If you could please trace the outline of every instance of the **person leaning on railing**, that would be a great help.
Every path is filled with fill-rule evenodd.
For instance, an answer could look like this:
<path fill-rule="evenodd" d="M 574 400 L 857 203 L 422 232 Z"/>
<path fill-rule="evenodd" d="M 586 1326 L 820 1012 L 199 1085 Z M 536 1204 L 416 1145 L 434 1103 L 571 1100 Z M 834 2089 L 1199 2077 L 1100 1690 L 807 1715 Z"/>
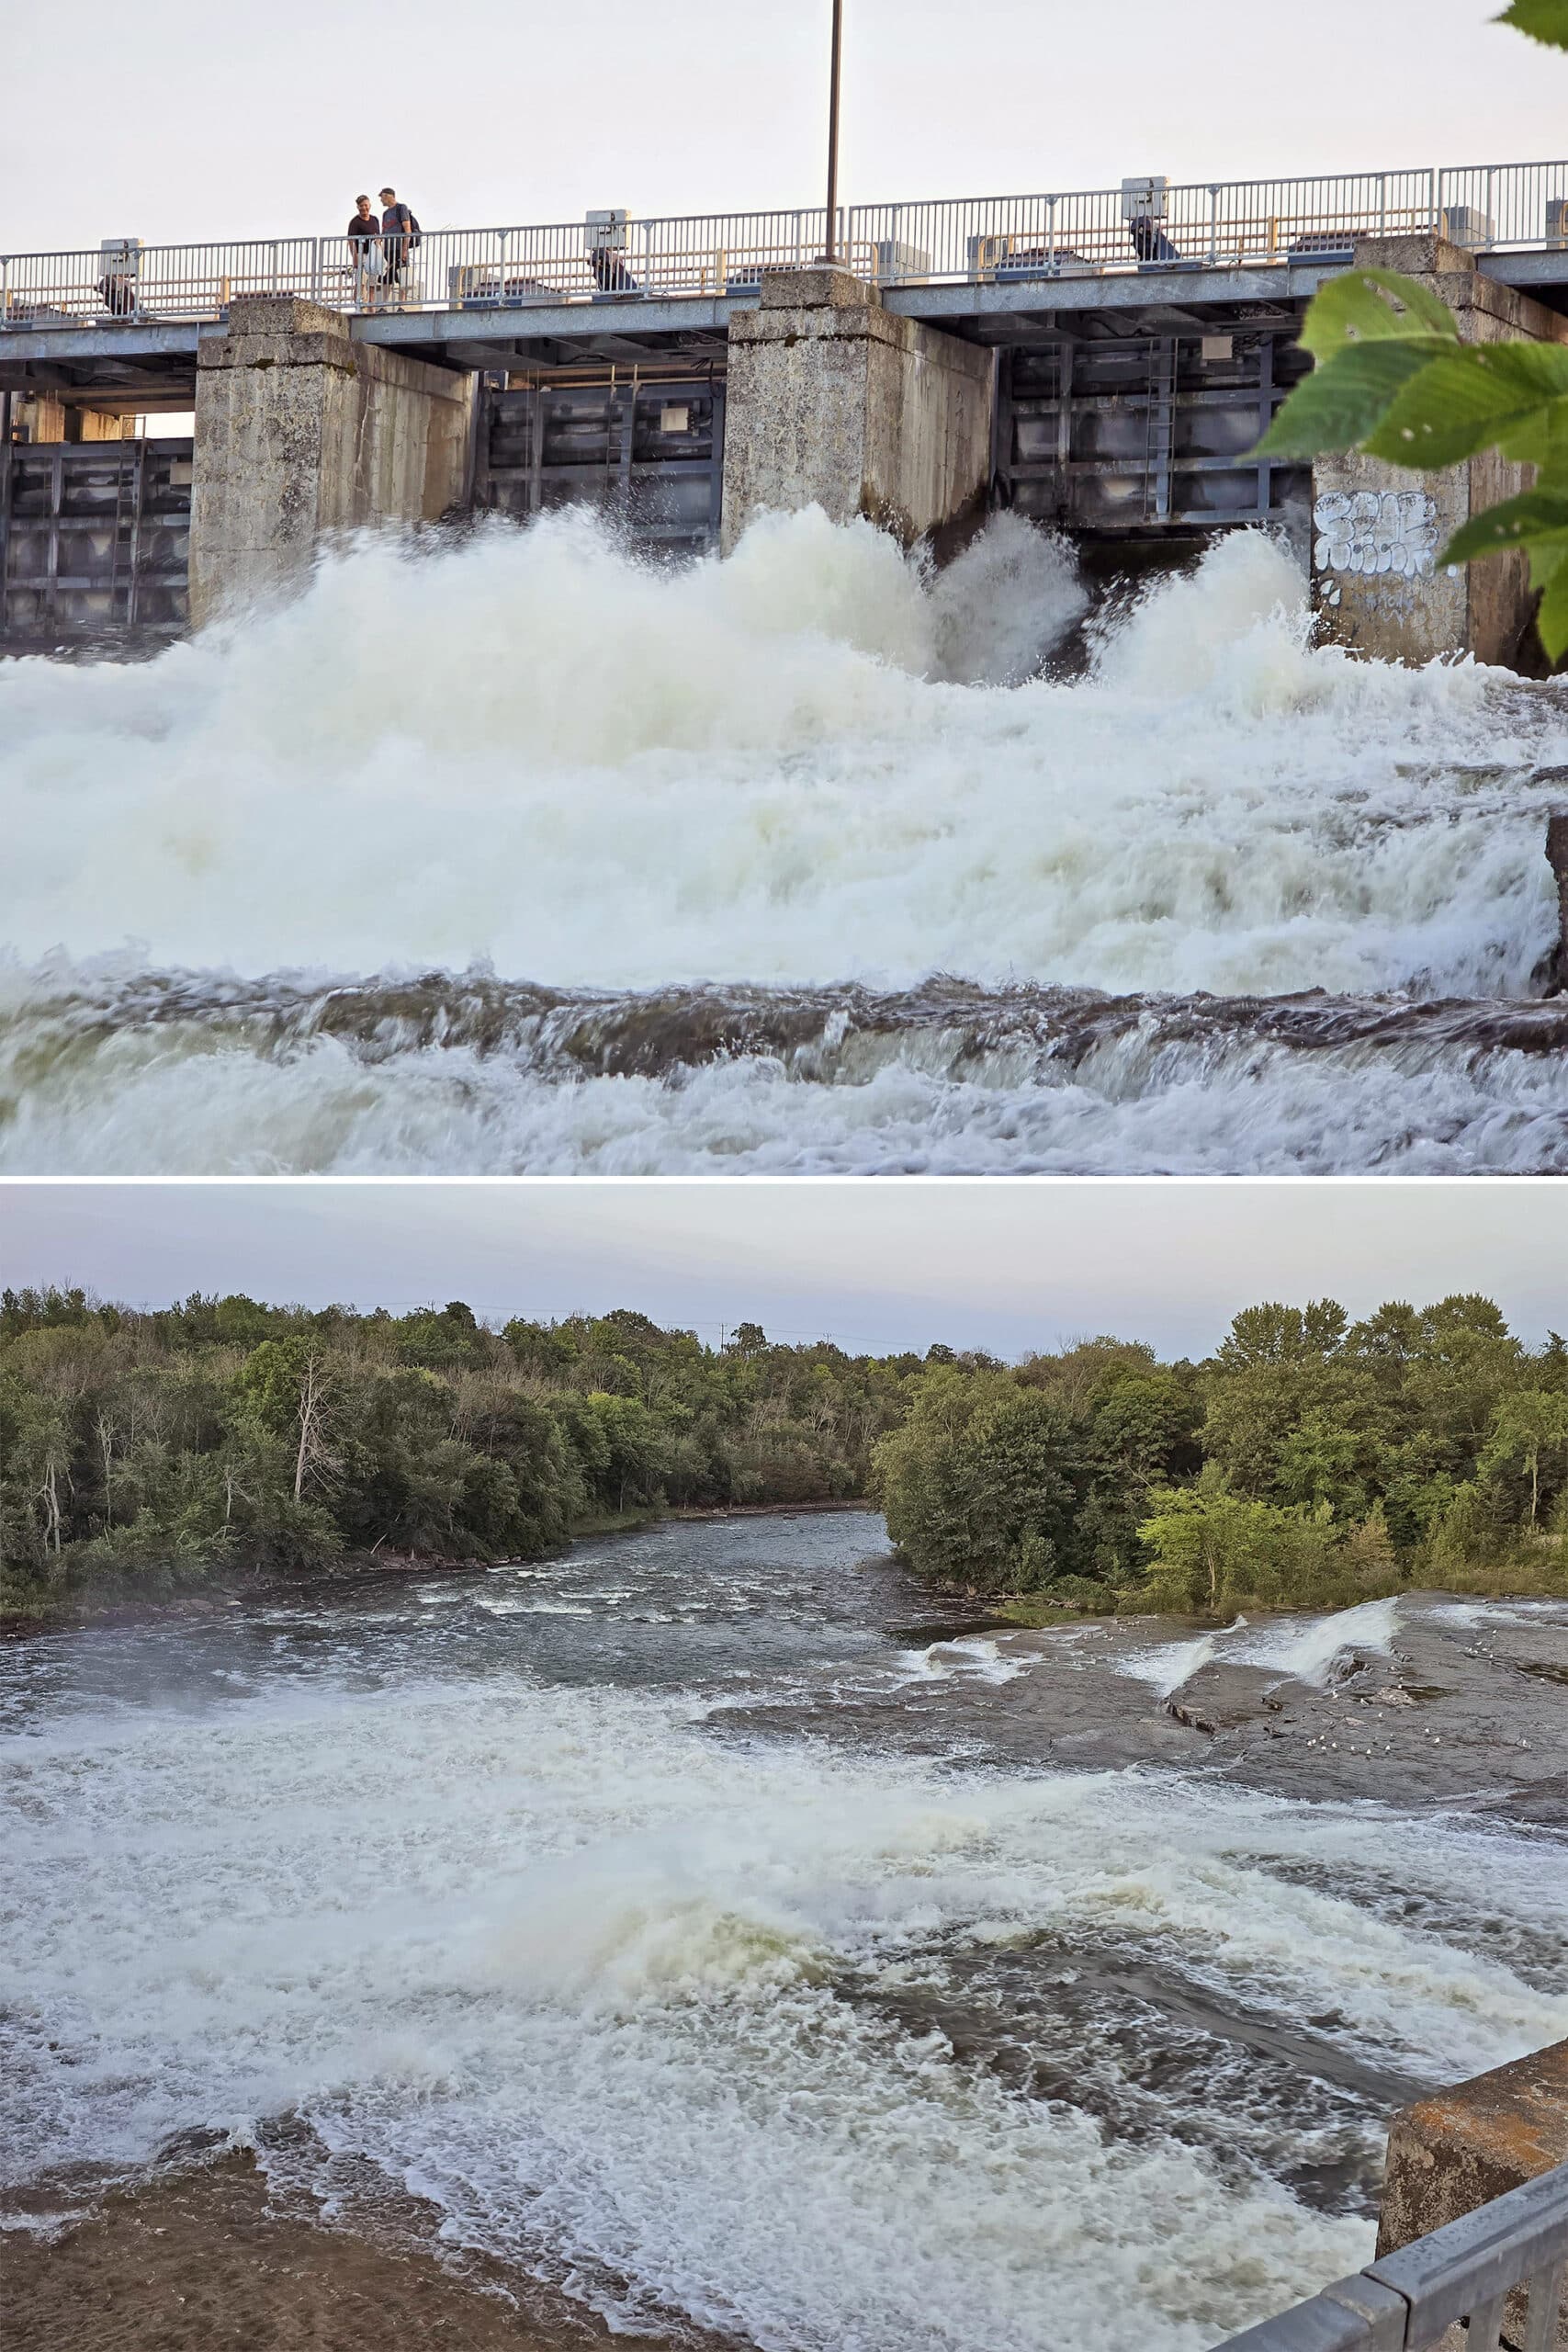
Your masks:
<path fill-rule="evenodd" d="M 381 221 L 367 195 L 362 194 L 355 198 L 355 211 L 349 220 L 347 232 L 353 282 L 353 298 L 357 307 L 369 307 L 375 298 L 375 289 L 380 276 Z"/>

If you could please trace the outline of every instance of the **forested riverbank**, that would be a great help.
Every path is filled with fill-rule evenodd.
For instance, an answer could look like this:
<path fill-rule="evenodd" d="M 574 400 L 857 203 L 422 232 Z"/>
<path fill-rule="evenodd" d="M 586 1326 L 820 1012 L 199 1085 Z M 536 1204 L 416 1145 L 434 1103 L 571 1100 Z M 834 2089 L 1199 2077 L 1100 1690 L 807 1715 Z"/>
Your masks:
<path fill-rule="evenodd" d="M 66 1289 L 0 1293 L 0 1611 L 16 1619 L 83 1612 L 215 1585 L 415 1564 L 539 1559 L 580 1535 L 683 1511 L 875 1500 L 904 1559 L 931 1583 L 997 1605 L 1221 1612 L 1242 1603 L 1338 1605 L 1425 1581 L 1458 1590 L 1568 1591 L 1568 1351 L 1558 1338 L 1528 1349 L 1488 1299 L 1459 1295 L 1423 1309 L 1394 1302 L 1357 1324 L 1333 1301 L 1245 1309 L 1213 1359 L 1163 1363 L 1145 1343 L 1097 1337 L 1010 1364 L 938 1345 L 921 1354 L 852 1355 L 830 1341 L 783 1345 L 744 1322 L 716 1349 L 631 1311 L 486 1329 L 461 1301 L 402 1315 L 265 1306 L 239 1295 L 140 1312 Z"/>

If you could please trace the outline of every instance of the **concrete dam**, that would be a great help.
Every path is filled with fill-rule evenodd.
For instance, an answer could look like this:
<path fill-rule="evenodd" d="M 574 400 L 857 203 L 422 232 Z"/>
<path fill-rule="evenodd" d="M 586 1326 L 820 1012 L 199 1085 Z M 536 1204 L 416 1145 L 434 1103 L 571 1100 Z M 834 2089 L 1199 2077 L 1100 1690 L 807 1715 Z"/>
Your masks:
<path fill-rule="evenodd" d="M 1089 563 L 1111 569 L 1189 552 L 1236 526 L 1272 526 L 1300 551 L 1324 636 L 1378 657 L 1419 662 L 1461 650 L 1507 665 L 1529 630 L 1529 594 L 1522 554 L 1450 578 L 1434 561 L 1451 527 L 1512 485 L 1492 457 L 1429 480 L 1356 457 L 1284 467 L 1251 456 L 1280 402 L 1310 365 L 1297 340 L 1307 302 L 1328 277 L 1359 260 L 1416 273 L 1454 308 L 1466 339 L 1568 337 L 1568 164 L 1175 188 L 1154 175 L 1089 195 L 849 209 L 829 241 L 820 211 L 646 222 L 612 210 L 566 227 L 429 233 L 392 287 L 367 288 L 339 238 L 157 250 L 119 239 L 96 253 L 0 259 L 0 650 L 141 650 L 287 589 L 335 537 L 369 526 L 425 527 L 493 511 L 521 519 L 582 502 L 612 513 L 637 546 L 675 557 L 732 548 L 754 514 L 812 504 L 951 550 L 985 513 L 1006 509 L 1066 531 Z M 190 436 L 138 435 L 139 418 L 192 414 Z"/>

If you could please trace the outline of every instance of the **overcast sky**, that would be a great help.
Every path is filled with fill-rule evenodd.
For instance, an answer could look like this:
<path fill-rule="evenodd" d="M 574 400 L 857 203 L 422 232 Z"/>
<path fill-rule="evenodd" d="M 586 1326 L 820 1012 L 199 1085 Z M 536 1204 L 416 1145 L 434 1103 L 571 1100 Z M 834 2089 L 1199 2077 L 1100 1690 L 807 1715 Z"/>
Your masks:
<path fill-rule="evenodd" d="M 18 7 L 5 30 L 0 253 L 90 246 L 111 235 L 161 242 L 342 231 L 355 195 L 391 180 L 428 228 L 577 220 L 589 206 L 625 205 L 642 215 L 819 202 L 830 0 L 594 0 L 592 6 L 517 7 L 507 0 L 375 0 L 373 6 L 271 0 L 266 7 L 220 10 L 188 0 L 75 0 L 67 13 Z M 1568 62 L 1489 23 L 1501 0 L 1319 0 L 1304 10 L 1237 0 L 1122 0 L 1112 7 L 1021 0 L 846 0 L 844 196 L 847 202 L 1109 187 L 1137 172 L 1190 180 L 1557 158 L 1568 151 Z"/>
<path fill-rule="evenodd" d="M 1490 1294 L 1530 1340 L 1568 1326 L 1568 1262 L 1562 1181 L 1217 1182 L 566 1182 L 11 1184 L 0 1190 L 0 1276 L 7 1285 L 75 1283 L 138 1306 L 236 1289 L 270 1301 L 409 1307 L 461 1297 L 491 1320 L 631 1306 L 716 1342 L 722 1326 L 755 1318 L 778 1339 L 836 1338 L 850 1350 L 923 1349 L 936 1339 L 1012 1355 L 1092 1330 L 1150 1340 L 1168 1354 L 1209 1352 L 1238 1307 L 1263 1299 L 1336 1295 L 1357 1316 L 1394 1296 L 1422 1304 L 1461 1289 Z"/>

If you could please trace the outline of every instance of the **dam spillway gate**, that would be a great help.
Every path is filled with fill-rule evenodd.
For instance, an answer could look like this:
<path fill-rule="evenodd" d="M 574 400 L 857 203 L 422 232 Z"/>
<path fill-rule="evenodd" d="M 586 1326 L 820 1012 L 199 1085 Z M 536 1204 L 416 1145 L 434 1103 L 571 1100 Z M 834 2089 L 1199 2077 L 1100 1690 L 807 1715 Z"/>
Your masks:
<path fill-rule="evenodd" d="M 721 519 L 726 378 L 724 368 L 711 365 L 694 371 L 677 368 L 581 369 L 485 384 L 479 407 L 471 503 L 475 512 L 502 512 L 521 521 L 572 504 L 592 503 L 623 525 L 638 548 L 671 559 L 716 549 Z"/>
<path fill-rule="evenodd" d="M 1068 335 L 998 353 L 992 503 L 1079 535 L 1157 536 L 1211 531 L 1224 526 L 1283 526 L 1305 517 L 1311 500 L 1310 469 L 1260 461 L 1250 455 L 1309 363 L 1293 339 L 1244 328 L 1234 331 L 1105 337 L 1092 341 Z"/>
<path fill-rule="evenodd" d="M 90 646 L 111 651 L 130 641 L 152 647 L 178 636 L 186 626 L 194 444 L 186 437 L 0 445 L 0 646 L 12 653 Z"/>
<path fill-rule="evenodd" d="M 1221 334 L 1058 334 L 998 350 L 990 504 L 1071 533 L 1089 558 L 1112 567 L 1135 541 L 1179 552 L 1216 527 L 1299 523 L 1311 503 L 1308 469 L 1260 463 L 1248 455 L 1307 361 L 1288 334 L 1245 329 Z M 604 364 L 482 376 L 476 402 L 468 512 L 505 514 L 519 522 L 582 503 L 599 508 L 638 552 L 671 561 L 716 551 L 722 518 L 727 368 L 711 357 L 699 363 Z M 106 653 L 155 650 L 186 627 L 188 539 L 196 447 L 190 437 L 0 444 L 0 650 L 9 653 L 86 650 Z"/>

